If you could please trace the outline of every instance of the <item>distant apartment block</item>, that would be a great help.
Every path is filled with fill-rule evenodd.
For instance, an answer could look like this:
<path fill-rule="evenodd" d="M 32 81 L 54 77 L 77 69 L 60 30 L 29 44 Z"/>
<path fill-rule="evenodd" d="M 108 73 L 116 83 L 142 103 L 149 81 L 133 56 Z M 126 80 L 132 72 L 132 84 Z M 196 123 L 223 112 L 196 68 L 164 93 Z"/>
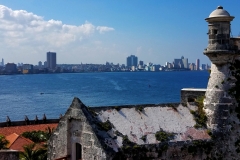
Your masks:
<path fill-rule="evenodd" d="M 130 55 L 132 56 L 127 57 L 127 67 L 136 66 L 137 66 L 138 60 L 138 58 L 134 55 Z"/>
<path fill-rule="evenodd" d="M 33 65 L 31 64 L 23 64 L 22 69 L 22 73 L 25 74 L 33 73 Z"/>
<path fill-rule="evenodd" d="M 17 68 L 16 64 L 12 63 L 7 63 L 5 66 L 5 71 L 8 73 L 16 73 L 17 72 Z"/>
<path fill-rule="evenodd" d="M 47 52 L 47 68 L 51 69 L 55 69 L 56 67 L 56 52 Z"/>

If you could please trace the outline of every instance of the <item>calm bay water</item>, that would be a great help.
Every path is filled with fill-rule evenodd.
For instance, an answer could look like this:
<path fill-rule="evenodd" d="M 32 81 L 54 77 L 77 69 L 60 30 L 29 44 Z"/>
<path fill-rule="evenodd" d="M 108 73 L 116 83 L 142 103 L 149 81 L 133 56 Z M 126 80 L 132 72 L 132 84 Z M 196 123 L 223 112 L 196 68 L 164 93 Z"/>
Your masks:
<path fill-rule="evenodd" d="M 41 119 L 45 112 L 47 118 L 58 118 L 60 114 L 64 114 L 71 103 L 74 97 L 78 97 L 86 106 L 116 106 L 130 104 L 151 104 L 175 102 L 180 102 L 180 90 L 183 88 L 188 88 L 192 87 L 197 88 L 206 88 L 209 75 L 209 73 L 201 71 L 197 72 L 185 71 L 179 72 L 120 72 L 98 73 L 84 73 L 60 74 L 8 75 L 0 76 L 0 121 L 5 121 L 7 114 L 11 120 L 23 120 L 26 114 L 30 119 L 34 119 L 36 115 Z"/>

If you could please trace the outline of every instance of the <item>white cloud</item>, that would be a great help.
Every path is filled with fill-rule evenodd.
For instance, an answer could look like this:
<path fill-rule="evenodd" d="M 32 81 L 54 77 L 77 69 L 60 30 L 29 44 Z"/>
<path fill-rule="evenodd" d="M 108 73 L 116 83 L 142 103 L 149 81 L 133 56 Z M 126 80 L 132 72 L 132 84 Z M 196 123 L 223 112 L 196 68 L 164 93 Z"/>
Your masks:
<path fill-rule="evenodd" d="M 34 53 L 38 51 L 44 53 L 50 49 L 60 50 L 64 48 L 64 50 L 69 50 L 74 48 L 71 47 L 77 46 L 85 40 L 87 41 L 98 31 L 102 33 L 115 30 L 113 28 L 105 26 L 94 26 L 93 24 L 86 21 L 84 24 L 78 26 L 74 25 L 63 24 L 62 21 L 54 20 L 44 20 L 44 18 L 33 13 L 22 10 L 12 10 L 12 9 L 2 5 L 0 5 L 0 34 L 1 46 L 4 46 L 6 51 L 7 49 L 15 47 L 13 52 L 23 49 L 24 52 L 30 52 Z"/>
<path fill-rule="evenodd" d="M 102 33 L 110 31 L 114 31 L 114 28 L 103 26 L 99 26 L 96 28 L 99 32 L 99 33 L 103 34 Z"/>

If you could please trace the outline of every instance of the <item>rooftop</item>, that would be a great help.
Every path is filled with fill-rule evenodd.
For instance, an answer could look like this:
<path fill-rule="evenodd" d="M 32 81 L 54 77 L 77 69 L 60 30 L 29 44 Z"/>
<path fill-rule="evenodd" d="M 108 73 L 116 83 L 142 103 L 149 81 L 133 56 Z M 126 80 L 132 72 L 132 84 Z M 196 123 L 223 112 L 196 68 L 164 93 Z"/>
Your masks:
<path fill-rule="evenodd" d="M 48 127 L 52 128 L 56 128 L 58 124 L 59 123 L 53 123 L 51 124 L 40 124 L 32 125 L 16 126 L 4 127 L 0 127 L 0 134 L 6 136 L 7 136 L 11 134 L 16 133 L 17 135 L 21 135 L 23 132 L 30 131 L 40 131 L 38 130 L 45 131 Z"/>
<path fill-rule="evenodd" d="M 225 10 L 224 10 L 222 6 L 218 6 L 217 9 L 212 12 L 209 16 L 209 18 L 216 17 L 230 17 L 230 14 Z"/>

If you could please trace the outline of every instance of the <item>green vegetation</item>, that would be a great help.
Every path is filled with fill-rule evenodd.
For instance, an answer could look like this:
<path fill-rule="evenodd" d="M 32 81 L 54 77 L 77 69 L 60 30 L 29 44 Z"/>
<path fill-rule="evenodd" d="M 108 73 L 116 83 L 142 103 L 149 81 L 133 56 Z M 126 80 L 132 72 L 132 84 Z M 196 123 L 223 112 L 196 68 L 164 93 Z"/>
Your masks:
<path fill-rule="evenodd" d="M 1 135 L 0 136 L 0 149 L 7 149 L 7 144 L 8 146 L 9 142 L 10 141 L 6 140 L 5 136 Z"/>
<path fill-rule="evenodd" d="M 47 160 L 47 144 L 46 142 L 48 141 L 54 130 L 54 128 L 51 128 L 49 127 L 44 130 L 46 131 L 31 131 L 22 133 L 22 136 L 29 139 L 33 141 L 34 143 L 29 145 L 23 146 L 24 150 L 24 152 L 20 152 L 20 159 L 23 160 Z"/>
<path fill-rule="evenodd" d="M 171 133 L 163 131 L 159 131 L 157 132 L 156 132 L 155 136 L 158 141 L 164 142 L 168 141 L 172 139 L 174 139 L 174 133 Z"/>
<path fill-rule="evenodd" d="M 38 148 L 35 143 L 31 144 L 30 144 L 23 147 L 24 148 L 24 152 L 20 152 L 20 160 L 47 160 L 47 148 Z"/>
<path fill-rule="evenodd" d="M 98 124 L 99 128 L 105 131 L 111 130 L 112 129 L 112 125 L 108 119 L 106 122 L 99 122 Z"/>
<path fill-rule="evenodd" d="M 48 141 L 50 137 L 53 132 L 54 129 L 49 127 L 44 131 L 29 131 L 22 133 L 22 136 L 31 140 L 35 143 L 47 142 Z"/>
<path fill-rule="evenodd" d="M 143 135 L 140 139 L 142 139 L 145 143 L 146 141 L 147 135 Z"/>
<path fill-rule="evenodd" d="M 136 110 L 141 112 L 145 109 L 141 106 L 139 106 L 135 107 Z"/>
<path fill-rule="evenodd" d="M 190 113 L 193 114 L 196 122 L 195 128 L 204 128 L 202 127 L 206 128 L 207 117 L 203 109 L 204 105 L 203 103 L 204 97 L 205 96 L 200 96 L 202 97 L 198 97 L 195 101 L 195 102 L 198 107 L 198 109 L 196 111 L 190 110 Z"/>

